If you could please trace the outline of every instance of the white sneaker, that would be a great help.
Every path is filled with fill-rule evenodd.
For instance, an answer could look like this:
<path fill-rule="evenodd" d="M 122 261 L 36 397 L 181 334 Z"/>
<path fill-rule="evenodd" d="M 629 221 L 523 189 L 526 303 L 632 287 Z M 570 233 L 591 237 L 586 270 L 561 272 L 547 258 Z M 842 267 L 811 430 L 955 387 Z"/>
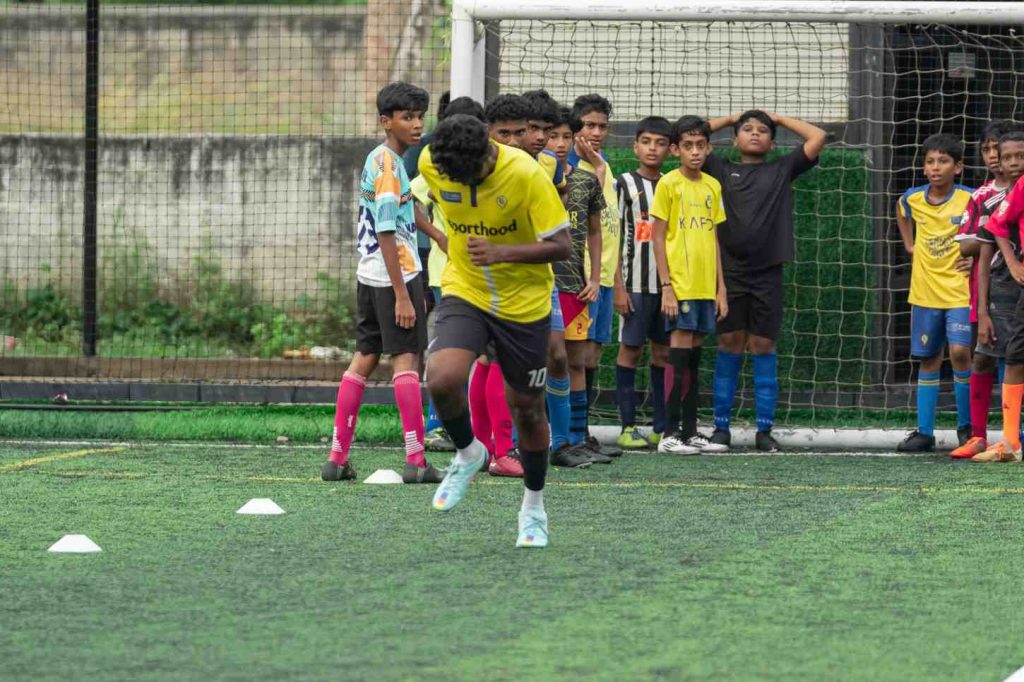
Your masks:
<path fill-rule="evenodd" d="M 723 444 L 711 442 L 707 437 L 698 433 L 686 440 L 686 443 L 692 447 L 697 447 L 703 453 L 719 453 L 728 451 L 728 447 Z"/>
<path fill-rule="evenodd" d="M 699 447 L 695 447 L 689 444 L 689 439 L 685 439 L 677 432 L 669 436 L 663 438 L 658 445 L 658 452 L 663 454 L 694 455 L 698 454 L 702 451 Z"/>

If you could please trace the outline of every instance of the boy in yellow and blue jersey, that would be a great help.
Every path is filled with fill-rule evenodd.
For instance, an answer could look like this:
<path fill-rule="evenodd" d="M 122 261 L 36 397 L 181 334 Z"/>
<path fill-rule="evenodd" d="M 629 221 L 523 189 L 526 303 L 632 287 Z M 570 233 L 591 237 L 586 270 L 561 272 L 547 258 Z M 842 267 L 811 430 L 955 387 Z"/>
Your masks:
<path fill-rule="evenodd" d="M 955 267 L 960 252 L 954 240 L 972 193 L 971 189 L 956 183 L 956 177 L 962 172 L 963 146 L 959 140 L 947 133 L 929 136 L 923 143 L 924 162 L 923 169 L 929 183 L 906 190 L 897 205 L 897 222 L 906 250 L 913 257 L 909 300 L 911 307 L 911 356 L 920 361 L 917 395 L 919 427 L 897 446 L 900 452 L 925 452 L 935 449 L 934 428 L 943 352 L 948 343 L 954 376 L 958 431 L 962 444 L 971 434 L 969 394 L 971 326 L 969 317 L 970 294 L 967 276 Z"/>
<path fill-rule="evenodd" d="M 576 136 L 567 160 L 569 166 L 578 167 L 595 175 L 601 184 L 606 205 L 601 215 L 602 232 L 601 285 L 598 299 L 589 305 L 590 328 L 587 335 L 590 347 L 586 365 L 586 394 L 570 394 L 570 402 L 576 406 L 582 398 L 589 407 L 595 399 L 594 382 L 601 354 L 602 345 L 610 343 L 614 310 L 614 284 L 620 256 L 620 233 L 618 199 L 614 179 L 602 152 L 610 130 L 611 103 L 599 94 L 588 94 L 577 97 L 572 108 L 572 128 Z M 589 433 L 585 442 L 590 449 L 604 456 L 618 456 L 622 454 L 621 448 L 600 445 Z"/>
<path fill-rule="evenodd" d="M 443 296 L 438 308 L 428 372 L 428 387 L 457 452 L 432 502 L 435 509 L 447 512 L 462 499 L 474 474 L 488 462 L 488 448 L 475 437 L 464 388 L 472 366 L 490 345 L 502 368 L 518 434 L 525 490 L 519 516 L 518 547 L 544 547 L 549 540 L 543 493 L 550 439 L 544 399 L 553 276 L 550 264 L 569 257 L 568 215 L 550 179 L 528 153 L 489 140 L 487 126 L 471 116 L 454 115 L 439 123 L 430 146 L 422 154 L 419 168 L 448 220 L 449 260 L 442 280 Z"/>
<path fill-rule="evenodd" d="M 712 443 L 697 431 L 697 407 L 700 354 L 703 338 L 715 332 L 716 322 L 728 314 L 728 303 L 718 244 L 718 226 L 726 220 L 721 183 L 701 170 L 711 150 L 711 130 L 707 121 L 695 116 L 683 116 L 672 126 L 670 153 L 680 158 L 680 168 L 664 176 L 658 183 L 650 213 L 653 220 L 653 246 L 661 289 L 661 311 L 665 317 L 670 342 L 669 359 L 673 370 L 674 380 L 667 399 L 666 435 L 659 443 L 658 452 L 683 455 L 725 451 L 726 445 Z"/>

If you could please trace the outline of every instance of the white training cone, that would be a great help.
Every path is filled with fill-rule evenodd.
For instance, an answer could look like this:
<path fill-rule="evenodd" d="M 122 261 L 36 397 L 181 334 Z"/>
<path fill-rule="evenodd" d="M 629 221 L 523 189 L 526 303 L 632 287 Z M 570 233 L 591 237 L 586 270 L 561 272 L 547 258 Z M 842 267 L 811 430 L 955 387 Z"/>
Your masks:
<path fill-rule="evenodd" d="M 282 508 L 270 499 L 266 498 L 254 498 L 241 507 L 237 512 L 239 514 L 262 515 L 278 515 L 286 513 Z"/>
<path fill-rule="evenodd" d="M 370 484 L 402 484 L 403 482 L 401 475 L 390 469 L 379 469 L 365 479 L 365 483 Z"/>
<path fill-rule="evenodd" d="M 48 551 L 58 553 L 96 553 L 102 551 L 100 547 L 85 535 L 70 534 L 65 536 L 49 547 Z"/>

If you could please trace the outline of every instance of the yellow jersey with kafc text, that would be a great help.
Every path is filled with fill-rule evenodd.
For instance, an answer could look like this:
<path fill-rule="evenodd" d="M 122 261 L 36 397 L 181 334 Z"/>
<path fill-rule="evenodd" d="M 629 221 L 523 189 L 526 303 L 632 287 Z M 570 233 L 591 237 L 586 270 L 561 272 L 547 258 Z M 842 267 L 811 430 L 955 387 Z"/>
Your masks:
<path fill-rule="evenodd" d="M 662 177 L 655 190 L 654 201 L 650 211 L 652 217 L 666 222 L 666 253 L 672 287 L 678 300 L 714 300 L 717 292 L 717 226 L 726 220 L 720 182 L 703 172 L 698 180 L 690 180 L 678 169 Z"/>
<path fill-rule="evenodd" d="M 954 265 L 959 256 L 959 249 L 954 239 L 959 230 L 961 220 L 971 196 L 972 190 L 962 185 L 954 185 L 948 196 L 941 202 L 933 204 L 928 199 L 929 184 L 909 189 L 900 199 L 898 209 L 900 216 L 910 219 L 914 224 L 914 249 L 909 297 L 909 302 L 914 305 L 939 309 L 950 309 L 970 306 L 970 295 L 967 275 L 956 270 Z"/>
<path fill-rule="evenodd" d="M 524 323 L 536 321 L 550 315 L 553 276 L 550 264 L 501 263 L 480 267 L 471 263 L 468 248 L 470 238 L 482 238 L 501 245 L 532 244 L 549 237 L 568 227 L 568 215 L 550 178 L 532 156 L 520 150 L 498 144 L 498 156 L 494 169 L 479 185 L 471 186 L 453 181 L 442 175 L 432 162 L 430 145 L 424 149 L 419 161 L 419 170 L 448 223 L 449 259 L 441 284 L 444 294 L 456 296 L 501 319 Z"/>

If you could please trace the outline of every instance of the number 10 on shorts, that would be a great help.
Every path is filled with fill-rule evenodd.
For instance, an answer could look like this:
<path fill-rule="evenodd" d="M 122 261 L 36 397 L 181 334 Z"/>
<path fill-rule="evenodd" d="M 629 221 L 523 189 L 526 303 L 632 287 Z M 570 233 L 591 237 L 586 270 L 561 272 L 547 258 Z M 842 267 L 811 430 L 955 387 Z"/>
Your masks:
<path fill-rule="evenodd" d="M 535 388 L 541 388 L 546 386 L 547 367 L 538 369 L 528 370 L 530 387 Z"/>

